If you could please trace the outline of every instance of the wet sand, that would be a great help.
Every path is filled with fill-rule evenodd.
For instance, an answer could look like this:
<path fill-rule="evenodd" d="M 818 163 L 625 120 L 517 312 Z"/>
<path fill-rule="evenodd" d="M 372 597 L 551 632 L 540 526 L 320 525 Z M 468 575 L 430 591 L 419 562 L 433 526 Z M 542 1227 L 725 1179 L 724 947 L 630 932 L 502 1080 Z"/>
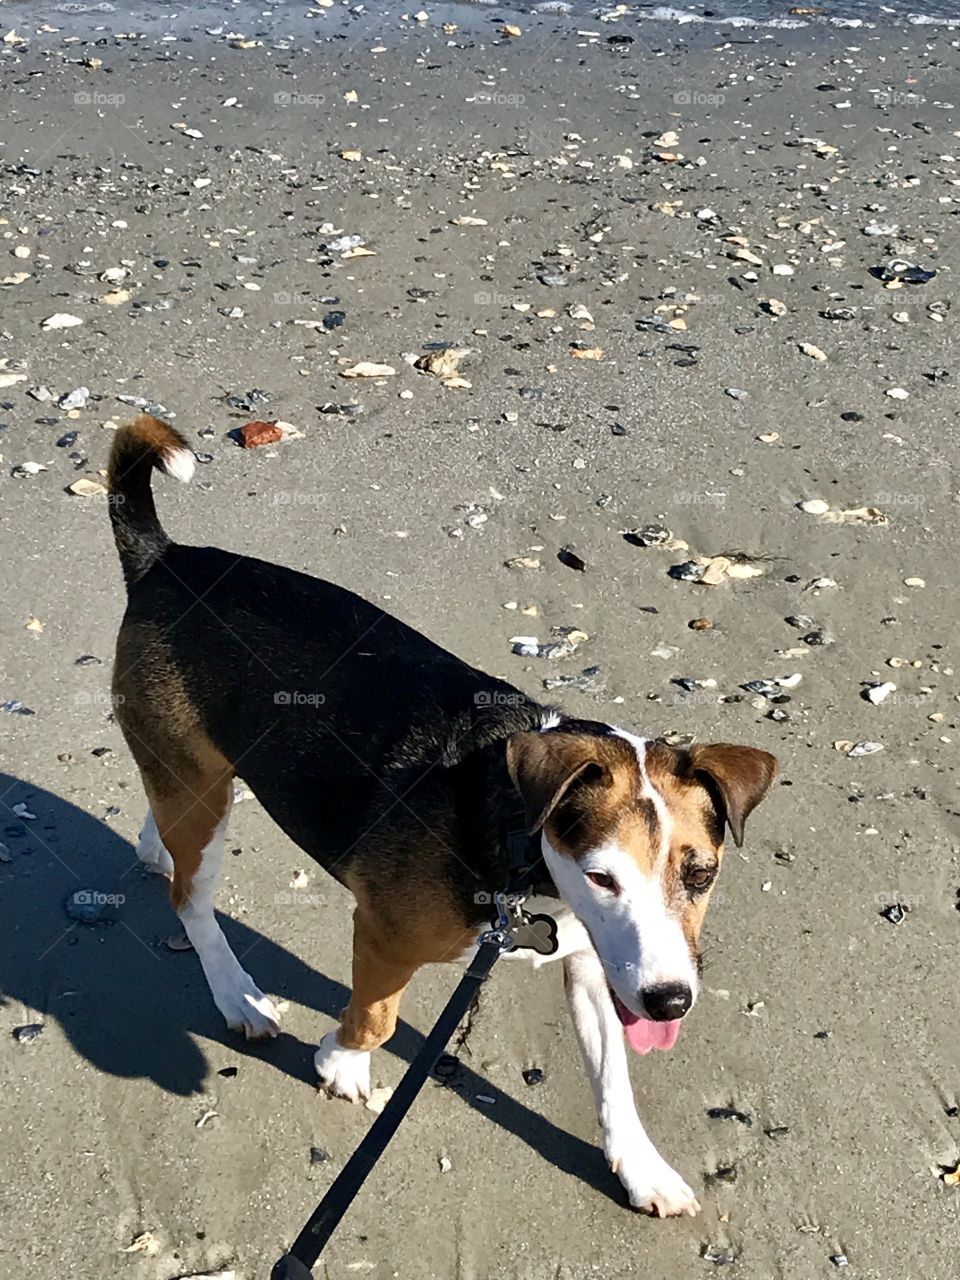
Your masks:
<path fill-rule="evenodd" d="M 697 1220 L 658 1222 L 631 1214 L 606 1166 L 557 971 L 504 965 L 490 984 L 454 1086 L 429 1085 L 328 1250 L 325 1275 L 434 1280 L 571 1280 L 710 1275 L 723 1257 L 743 1280 L 847 1275 L 953 1277 L 958 1193 L 940 1179 L 960 1158 L 956 949 L 958 867 L 956 614 L 958 420 L 954 289 L 958 252 L 958 37 L 938 28 L 756 30 L 430 6 L 426 20 L 275 9 L 269 17 L 201 5 L 170 23 L 158 9 L 80 15 L 5 3 L 0 74 L 5 108 L 0 243 L 2 290 L 3 694 L 35 714 L 4 714 L 4 860 L 0 867 L 0 1118 L 10 1170 L 1 1190 L 5 1258 L 41 1277 L 162 1279 L 232 1269 L 247 1280 L 267 1273 L 370 1123 L 370 1112 L 316 1096 L 311 1052 L 342 1006 L 349 977 L 349 901 L 247 800 L 234 811 L 219 902 L 228 934 L 261 987 L 287 1003 L 281 1040 L 251 1048 L 224 1031 L 193 956 L 165 946 L 180 930 L 159 882 L 133 865 L 144 797 L 109 706 L 110 657 L 124 597 L 103 499 L 64 492 L 79 477 L 98 480 L 127 395 L 163 405 L 208 460 L 189 489 L 157 482 L 162 521 L 179 540 L 228 546 L 331 578 L 381 604 L 465 658 L 543 698 L 543 679 L 600 667 L 588 684 L 550 693 L 568 709 L 649 734 L 756 743 L 780 756 L 783 779 L 729 856 L 707 923 L 705 988 L 674 1052 L 633 1062 L 640 1118 L 704 1205 Z M 452 969 L 421 974 L 404 1000 L 404 1028 L 374 1064 L 377 1083 L 394 1084 L 456 979 Z M 669 576 L 672 565 L 734 550 L 763 574 L 710 587 Z M 567 624 L 589 633 L 575 655 L 555 662 L 512 655 L 510 639 Z M 432 342 L 468 348 L 459 389 L 410 367 Z M 284 419 L 304 436 L 244 451 L 227 434 L 250 419 Z M 122 897 L 107 924 L 72 922 L 63 900 L 83 887 Z M 935 275 L 890 289 L 873 272 L 900 258 Z M 660 525 L 690 550 L 638 546 L 624 531 Z M 797 507 L 820 498 L 833 512 L 875 507 L 883 516 L 834 522 Z M 392 365 L 392 378 L 348 381 L 340 370 L 364 359 Z M 776 703 L 742 685 L 801 673 Z M 343 257 L 340 236 L 360 236 L 374 256 Z M 57 399 L 83 385 L 90 395 L 72 417 Z M 875 706 L 862 691 L 887 680 L 898 687 Z M 587 563 L 579 574 L 556 559 L 568 545 Z M 149 1231 L 157 1252 L 121 1252 Z M 540 570 L 505 567 L 518 554 L 540 559 Z M 44 331 L 55 313 L 83 323 Z"/>

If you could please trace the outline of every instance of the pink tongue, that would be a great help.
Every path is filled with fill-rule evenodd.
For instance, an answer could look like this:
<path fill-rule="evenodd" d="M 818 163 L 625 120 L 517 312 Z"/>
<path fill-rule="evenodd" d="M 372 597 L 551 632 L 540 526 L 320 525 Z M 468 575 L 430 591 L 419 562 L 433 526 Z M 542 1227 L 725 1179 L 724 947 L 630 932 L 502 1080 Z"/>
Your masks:
<path fill-rule="evenodd" d="M 674 1046 L 678 1037 L 682 1019 L 663 1021 L 656 1021 L 640 1018 L 635 1021 L 625 1024 L 624 1029 L 627 1040 L 633 1050 L 640 1054 L 645 1054 L 653 1049 L 668 1050 Z"/>

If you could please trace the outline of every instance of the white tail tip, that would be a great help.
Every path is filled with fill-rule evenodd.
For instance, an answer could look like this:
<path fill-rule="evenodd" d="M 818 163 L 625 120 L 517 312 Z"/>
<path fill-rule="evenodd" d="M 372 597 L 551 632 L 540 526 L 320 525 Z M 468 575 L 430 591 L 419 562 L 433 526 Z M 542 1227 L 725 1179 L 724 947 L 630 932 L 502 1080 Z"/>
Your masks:
<path fill-rule="evenodd" d="M 163 470 L 169 475 L 184 483 L 189 482 L 193 476 L 196 463 L 194 454 L 188 449 L 179 447 L 162 454 Z"/>

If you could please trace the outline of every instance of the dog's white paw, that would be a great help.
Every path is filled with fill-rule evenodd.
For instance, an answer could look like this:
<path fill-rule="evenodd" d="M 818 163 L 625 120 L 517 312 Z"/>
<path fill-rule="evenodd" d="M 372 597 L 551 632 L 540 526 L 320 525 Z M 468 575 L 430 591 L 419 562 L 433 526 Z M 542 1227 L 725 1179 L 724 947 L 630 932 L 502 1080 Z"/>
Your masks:
<path fill-rule="evenodd" d="M 677 1172 L 667 1164 L 652 1145 L 643 1144 L 631 1149 L 615 1148 L 607 1150 L 607 1157 L 613 1171 L 619 1178 L 627 1193 L 631 1206 L 653 1216 L 668 1217 L 686 1214 L 694 1216 L 699 1212 L 700 1206 L 693 1192 Z"/>
<path fill-rule="evenodd" d="M 370 1069 L 370 1052 L 342 1047 L 337 1040 L 337 1032 L 331 1032 L 324 1036 L 314 1056 L 314 1065 L 321 1083 L 331 1095 L 344 1098 L 354 1103 L 369 1100 L 371 1096 Z"/>
<path fill-rule="evenodd" d="M 235 981 L 231 981 L 212 991 L 215 1003 L 223 1015 L 230 1029 L 242 1033 L 249 1039 L 276 1038 L 280 1029 L 280 1016 L 272 1001 L 260 991 L 250 976 L 241 970 Z"/>

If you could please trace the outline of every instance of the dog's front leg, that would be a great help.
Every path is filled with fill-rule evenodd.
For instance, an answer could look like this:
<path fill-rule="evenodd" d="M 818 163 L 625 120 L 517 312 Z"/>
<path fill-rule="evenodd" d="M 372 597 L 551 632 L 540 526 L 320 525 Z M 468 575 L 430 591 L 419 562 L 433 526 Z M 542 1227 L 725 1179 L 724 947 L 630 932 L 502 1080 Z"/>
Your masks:
<path fill-rule="evenodd" d="M 592 950 L 575 952 L 564 960 L 565 989 L 573 1021 L 592 1086 L 603 1137 L 605 1156 L 624 1186 L 633 1207 L 661 1217 L 697 1213 L 700 1207 L 691 1189 L 664 1160 L 644 1130 L 636 1110 L 628 1068 L 623 1029 L 616 1014 L 599 957 Z"/>
<path fill-rule="evenodd" d="M 352 990 L 349 1003 L 342 1013 L 339 1028 L 323 1037 L 314 1057 L 315 1068 L 321 1082 L 331 1094 L 356 1103 L 371 1097 L 370 1053 L 388 1040 L 395 1030 L 401 996 L 416 968 L 399 960 L 381 941 L 377 924 L 358 911 L 355 915 L 353 950 Z"/>

